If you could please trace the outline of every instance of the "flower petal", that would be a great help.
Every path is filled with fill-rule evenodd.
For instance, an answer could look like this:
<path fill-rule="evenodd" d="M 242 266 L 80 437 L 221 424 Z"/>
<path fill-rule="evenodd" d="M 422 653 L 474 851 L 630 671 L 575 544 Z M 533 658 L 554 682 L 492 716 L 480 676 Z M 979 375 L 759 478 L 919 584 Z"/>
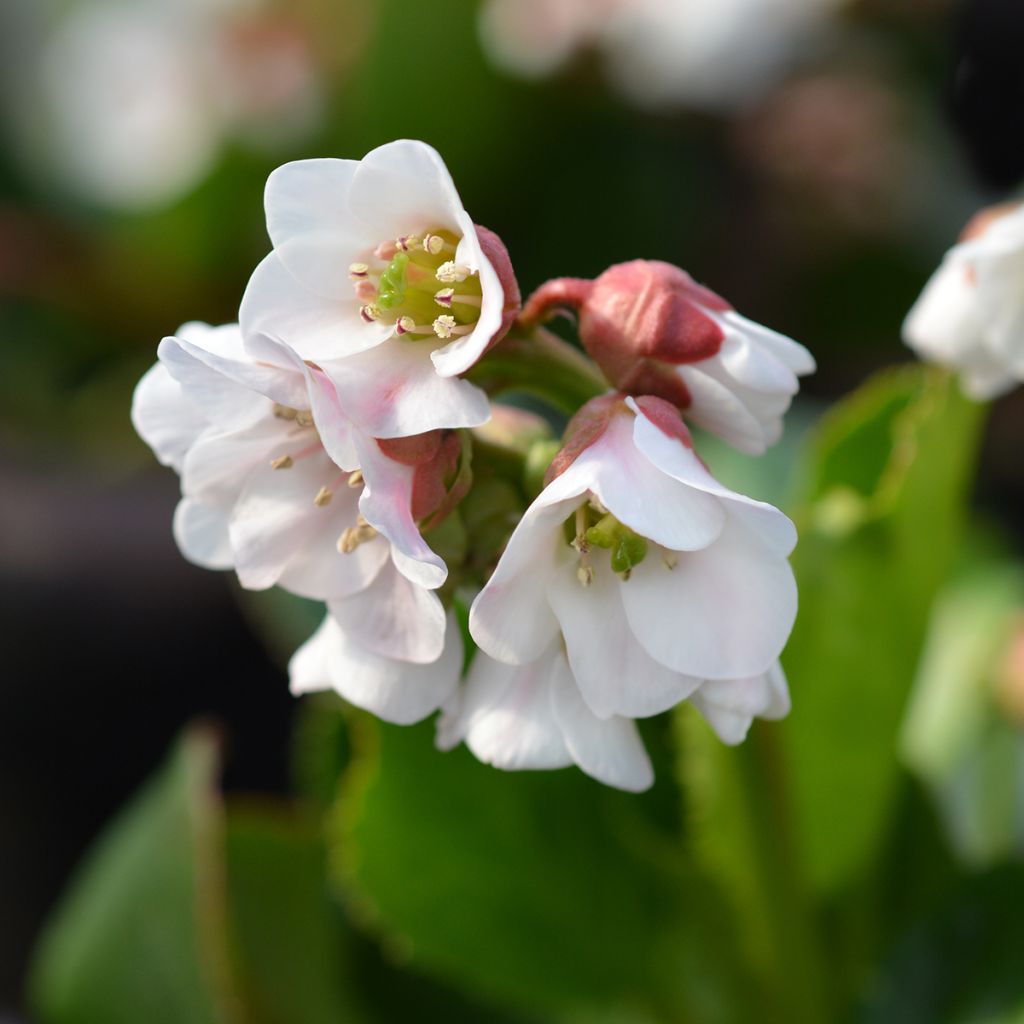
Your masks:
<path fill-rule="evenodd" d="M 228 569 L 232 567 L 234 558 L 229 540 L 226 510 L 220 505 L 208 504 L 186 497 L 179 502 L 174 512 L 173 531 L 176 542 L 183 556 L 192 563 L 208 569 Z"/>
<path fill-rule="evenodd" d="M 734 515 L 716 544 L 699 551 L 678 553 L 676 566 L 670 570 L 657 559 L 647 558 L 634 568 L 627 586 L 622 588 L 622 599 L 632 631 L 653 658 L 676 671 L 704 679 L 730 679 L 757 675 L 767 670 L 785 645 L 796 615 L 797 595 L 792 570 L 784 558 L 772 551 Z"/>
<path fill-rule="evenodd" d="M 145 373 L 135 388 L 131 409 L 131 420 L 136 431 L 153 450 L 159 461 L 164 465 L 170 466 L 180 473 L 186 452 L 208 426 L 208 422 L 201 408 L 186 398 L 180 385 L 159 361 Z"/>
<path fill-rule="evenodd" d="M 392 564 L 385 564 L 368 587 L 360 593 L 342 600 L 329 602 L 329 610 L 344 630 L 352 636 L 361 647 L 385 657 L 423 664 L 435 661 L 441 655 L 445 634 L 445 612 L 437 594 L 411 582 Z M 378 539 L 368 543 L 384 545 L 384 541 Z"/>
<path fill-rule="evenodd" d="M 569 766 L 572 761 L 554 714 L 550 690 L 552 673 L 558 670 L 558 659 L 564 660 L 556 648 L 551 648 L 541 657 L 521 666 L 509 666 L 489 658 L 482 652 L 478 652 L 469 671 L 461 702 L 459 732 L 474 755 L 482 762 L 504 770 L 551 769 Z"/>
<path fill-rule="evenodd" d="M 632 718 L 649 716 L 665 711 L 690 695 L 700 684 L 700 680 L 683 675 L 656 662 L 638 642 L 630 628 L 619 592 L 633 581 L 623 582 L 611 569 L 607 552 L 593 552 L 595 573 L 590 585 L 583 588 L 576 577 L 575 563 L 565 563 L 551 576 L 547 590 L 548 600 L 559 622 L 575 682 L 592 713 L 605 720 L 617 714 Z"/>
<path fill-rule="evenodd" d="M 754 717 L 777 719 L 784 717 L 791 710 L 787 683 L 780 664 L 776 662 L 767 672 L 754 678 L 710 681 L 704 683 L 691 700 L 712 727 L 722 741 L 732 746 L 744 741 Z"/>
<path fill-rule="evenodd" d="M 559 655 L 551 684 L 551 697 L 555 717 L 574 762 L 585 772 L 602 783 L 633 792 L 647 790 L 654 782 L 653 769 L 634 722 L 624 717 L 598 718 L 588 707 L 574 683 L 563 656 Z"/>

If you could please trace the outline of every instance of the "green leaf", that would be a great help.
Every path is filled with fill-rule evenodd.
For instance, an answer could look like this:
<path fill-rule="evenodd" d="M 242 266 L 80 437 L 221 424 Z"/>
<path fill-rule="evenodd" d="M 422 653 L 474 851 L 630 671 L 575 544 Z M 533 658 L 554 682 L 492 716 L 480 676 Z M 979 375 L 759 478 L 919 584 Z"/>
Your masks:
<path fill-rule="evenodd" d="M 537 1013 L 579 1014 L 578 1020 L 697 1020 L 704 1024 L 735 1019 L 735 1005 L 748 995 L 713 886 L 696 875 L 679 852 L 678 836 L 653 814 L 663 803 L 664 789 L 639 797 L 604 788 L 575 770 L 506 774 L 476 762 L 463 748 L 444 755 L 434 748 L 430 724 L 400 729 L 357 716 L 354 731 L 355 755 L 334 817 L 332 865 L 352 911 L 418 965 L 483 997 Z"/>
<path fill-rule="evenodd" d="M 183 1024 L 227 1024 L 240 1019 L 230 979 L 221 869 L 221 827 L 214 783 L 217 759 L 215 738 L 209 729 L 188 730 L 167 766 L 130 804 L 87 857 L 59 911 L 49 925 L 34 962 L 30 984 L 31 1001 L 39 1018 L 49 1024 Z"/>
<path fill-rule="evenodd" d="M 813 438 L 806 476 L 807 497 L 797 515 L 801 538 L 793 559 L 800 590 L 800 615 L 783 660 L 791 685 L 794 710 L 783 726 L 789 781 L 792 787 L 799 855 L 813 885 L 826 890 L 843 886 L 863 872 L 876 852 L 899 784 L 898 730 L 927 626 L 930 607 L 958 549 L 970 487 L 982 408 L 964 399 L 949 374 L 919 365 L 879 375 L 828 414 Z"/>
<path fill-rule="evenodd" d="M 324 849 L 316 822 L 283 807 L 247 805 L 230 809 L 227 824 L 228 896 L 232 920 L 239 984 L 249 1024 L 337 1024 L 366 1019 L 350 994 L 355 989 L 349 964 L 349 933 L 327 887 Z"/>

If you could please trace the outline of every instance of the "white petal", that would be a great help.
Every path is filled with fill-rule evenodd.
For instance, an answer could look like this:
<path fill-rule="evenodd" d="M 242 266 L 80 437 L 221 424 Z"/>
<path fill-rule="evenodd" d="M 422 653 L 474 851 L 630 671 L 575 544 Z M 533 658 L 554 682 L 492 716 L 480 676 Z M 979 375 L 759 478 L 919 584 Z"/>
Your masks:
<path fill-rule="evenodd" d="M 447 568 L 443 560 L 433 552 L 420 533 L 411 511 L 414 467 L 401 464 L 385 456 L 374 438 L 359 437 L 355 442 L 364 479 L 364 487 L 359 500 L 360 510 L 367 521 L 387 538 L 396 550 L 395 564 L 412 582 L 427 588 L 436 588 L 443 584 L 447 576 Z"/>
<path fill-rule="evenodd" d="M 553 647 L 546 654 L 525 665 L 509 666 L 489 658 L 482 651 L 477 653 L 469 671 L 461 702 L 459 732 L 474 755 L 482 762 L 504 770 L 551 769 L 569 766 L 572 761 L 554 714 L 551 697 L 551 676 L 557 669 L 561 654 Z"/>
<path fill-rule="evenodd" d="M 618 715 L 634 718 L 657 714 L 677 704 L 697 688 L 701 681 L 673 671 L 654 660 L 635 638 L 627 620 L 619 592 L 633 581 L 623 582 L 611 569 L 607 552 L 593 552 L 595 574 L 591 584 L 584 588 L 576 577 L 576 563 L 564 563 L 551 577 L 547 590 L 548 599 L 561 627 L 573 676 L 584 699 L 594 714 L 603 719 Z"/>
<path fill-rule="evenodd" d="M 428 664 L 416 664 L 382 656 L 363 647 L 354 636 L 329 616 L 312 638 L 295 654 L 289 667 L 292 691 L 298 693 L 330 687 L 351 703 L 395 724 L 410 724 L 424 718 L 450 699 L 458 684 L 463 655 L 461 635 L 454 617 L 450 615 L 443 651 L 439 658 Z"/>
<path fill-rule="evenodd" d="M 563 659 L 559 657 L 556 670 L 552 677 L 552 702 L 555 716 L 567 747 L 575 763 L 585 772 L 602 783 L 633 792 L 645 791 L 654 783 L 653 769 L 634 722 L 630 718 L 616 717 L 602 719 L 594 715 L 582 698 Z"/>
<path fill-rule="evenodd" d="M 352 293 L 347 266 L 356 259 L 355 252 L 374 244 L 365 234 L 364 226 L 348 199 L 358 161 L 337 159 L 308 159 L 284 164 L 270 174 L 265 191 L 265 205 L 268 231 L 278 256 L 291 273 L 309 289 L 327 297 L 348 298 Z"/>
<path fill-rule="evenodd" d="M 489 404 L 486 396 L 480 389 L 462 379 L 438 377 L 431 360 L 431 342 L 391 339 L 373 349 L 339 360 L 320 364 L 335 384 L 345 413 L 366 433 L 374 437 L 387 438 L 410 436 L 435 429 L 479 426 L 489 418 Z"/>
<path fill-rule="evenodd" d="M 979 317 L 980 311 L 977 300 L 977 291 L 969 265 L 954 253 L 947 256 L 928 282 L 904 321 L 903 338 L 921 357 L 952 366 L 959 366 L 964 353 L 980 347 L 983 343 L 983 327 Z"/>
<path fill-rule="evenodd" d="M 640 412 L 631 398 L 626 401 L 638 414 L 634 424 L 634 439 L 637 446 L 661 471 L 688 485 L 702 490 L 726 501 L 730 514 L 742 521 L 762 538 L 773 550 L 782 555 L 788 555 L 795 545 L 797 538 L 795 527 L 786 516 L 772 505 L 752 499 L 732 491 L 718 482 L 703 465 L 693 451 L 674 438 L 668 436 Z"/>
<path fill-rule="evenodd" d="M 407 234 L 421 234 L 429 229 L 459 231 L 459 214 L 463 212 L 462 204 L 446 166 L 437 151 L 421 141 L 399 140 L 381 146 L 367 154 L 359 164 L 353 177 L 350 195 L 351 209 L 360 213 L 373 238 L 371 245 Z"/>
<path fill-rule="evenodd" d="M 176 542 L 183 556 L 192 563 L 208 569 L 227 569 L 232 567 L 234 559 L 229 539 L 226 509 L 220 505 L 203 503 L 187 497 L 179 501 L 174 514 L 173 531 Z"/>
<path fill-rule="evenodd" d="M 182 489 L 184 494 L 210 502 L 227 503 L 229 507 L 238 497 L 250 473 L 271 461 L 277 455 L 286 435 L 282 422 L 267 415 L 244 429 L 223 433 L 207 432 L 194 443 L 185 456 L 182 468 Z"/>
<path fill-rule="evenodd" d="M 352 291 L 350 280 L 348 291 L 337 298 L 325 298 L 305 287 L 286 269 L 278 253 L 272 252 L 259 264 L 248 282 L 240 307 L 240 327 L 247 338 L 260 334 L 281 338 L 303 358 L 317 362 L 345 357 L 373 347 L 394 333 L 394 325 L 382 322 L 365 323 L 358 314 L 361 304 Z M 347 277 L 350 257 L 343 268 Z"/>
<path fill-rule="evenodd" d="M 342 627 L 363 647 L 382 656 L 422 664 L 433 662 L 441 655 L 445 634 L 445 613 L 437 594 L 411 582 L 393 565 L 385 564 L 365 591 L 340 601 L 332 601 L 328 608 Z M 368 542 L 385 544 L 381 539 Z"/>
<path fill-rule="evenodd" d="M 606 507 L 622 522 L 641 535 L 674 550 L 691 550 L 709 546 L 721 532 L 726 516 L 722 503 L 703 489 L 691 486 L 662 471 L 634 443 L 634 417 L 624 414 L 614 417 L 601 437 L 578 457 L 575 464 L 580 467 L 592 467 L 592 488 Z M 691 450 L 678 441 L 681 456 L 696 459 Z"/>
<path fill-rule="evenodd" d="M 789 337 L 744 317 L 731 309 L 720 315 L 727 325 L 740 332 L 752 343 L 752 347 L 764 350 L 780 362 L 797 376 L 802 376 L 812 373 L 816 370 L 816 364 L 812 355 L 805 347 Z"/>
<path fill-rule="evenodd" d="M 184 396 L 181 386 L 159 361 L 142 376 L 134 391 L 131 409 L 131 420 L 136 431 L 152 449 L 161 463 L 170 466 L 180 473 L 185 454 L 207 426 L 208 421 L 200 408 Z"/>
<path fill-rule="evenodd" d="M 762 425 L 741 400 L 734 388 L 727 387 L 710 374 L 705 363 L 678 366 L 677 372 L 690 393 L 691 403 L 686 412 L 687 418 L 710 432 L 720 436 L 745 454 L 762 455 L 767 446 Z"/>
<path fill-rule="evenodd" d="M 744 740 L 754 717 L 777 719 L 784 717 L 791 708 L 785 676 L 777 661 L 767 672 L 754 678 L 710 681 L 704 683 L 691 700 L 722 740 L 734 746 Z"/>
<path fill-rule="evenodd" d="M 768 547 L 733 517 L 718 541 L 705 550 L 678 553 L 676 567 L 669 570 L 658 559 L 648 558 L 634 568 L 630 580 L 622 590 L 622 599 L 632 630 L 653 658 L 677 671 L 702 679 L 726 679 L 753 676 L 764 672 L 779 655 L 791 631 L 796 614 L 797 598 L 793 573 L 787 561 Z"/>

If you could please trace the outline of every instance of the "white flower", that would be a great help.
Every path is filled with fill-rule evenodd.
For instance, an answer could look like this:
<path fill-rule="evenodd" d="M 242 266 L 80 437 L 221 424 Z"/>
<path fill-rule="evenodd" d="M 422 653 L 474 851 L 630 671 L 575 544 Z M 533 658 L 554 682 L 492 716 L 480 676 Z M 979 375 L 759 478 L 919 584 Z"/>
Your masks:
<path fill-rule="evenodd" d="M 614 395 L 592 401 L 570 428 L 568 443 L 552 465 L 557 475 L 528 509 L 470 614 L 470 631 L 480 647 L 498 661 L 521 666 L 543 657 L 553 643 L 564 642 L 569 665 L 584 702 L 599 719 L 649 717 L 703 690 L 699 706 L 727 742 L 738 741 L 754 714 L 778 713 L 784 683 L 775 665 L 792 627 L 797 603 L 795 582 L 787 558 L 796 540 L 792 523 L 775 508 L 734 493 L 716 482 L 690 447 L 688 435 L 674 407 L 657 398 L 622 399 Z M 774 699 L 764 693 L 768 684 L 774 687 Z"/>
<path fill-rule="evenodd" d="M 963 241 L 950 248 L 902 325 L 904 340 L 922 358 L 959 371 L 965 393 L 978 400 L 992 399 L 1024 380 L 1024 206 L 1018 206 L 1011 212 L 983 212 L 975 226 L 969 225 Z"/>
<path fill-rule="evenodd" d="M 462 666 L 463 650 L 460 631 L 453 615 L 441 613 L 440 649 L 433 659 L 426 661 L 384 655 L 363 643 L 358 626 L 338 619 L 336 607 L 309 640 L 298 649 L 289 663 L 290 687 L 294 695 L 332 689 L 352 704 L 393 723 L 408 724 L 421 720 L 450 699 L 457 688 Z"/>
<path fill-rule="evenodd" d="M 473 365 L 508 326 L 518 307 L 518 293 L 503 246 L 492 233 L 474 226 L 438 153 L 424 143 L 402 140 L 375 149 L 362 160 L 318 159 L 288 163 L 272 173 L 266 187 L 267 224 L 274 250 L 255 270 L 242 302 L 241 325 L 246 336 L 263 332 L 281 338 L 305 359 L 313 360 L 333 377 L 349 416 L 366 432 L 377 437 L 401 437 L 435 429 L 478 425 L 488 418 L 487 398 L 480 390 L 456 377 Z"/>
<path fill-rule="evenodd" d="M 293 24 L 245 0 L 135 0 L 131 3 L 101 1 L 77 6 L 61 18 L 41 57 L 39 88 L 31 92 L 42 104 L 25 119 L 46 124 L 47 158 L 66 185 L 92 201 L 118 208 L 148 208 L 172 201 L 195 184 L 211 167 L 225 138 L 242 132 L 266 136 L 268 127 L 286 125 L 292 135 L 313 125 L 319 103 L 310 49 Z"/>
<path fill-rule="evenodd" d="M 554 769 L 574 764 L 603 783 L 632 791 L 646 790 L 653 782 L 653 770 L 634 721 L 622 716 L 597 717 L 583 699 L 560 643 L 550 645 L 539 657 L 523 665 L 506 665 L 487 656 L 482 650 L 476 654 L 463 689 L 438 722 L 438 745 L 446 750 L 463 740 L 478 759 L 503 770 Z"/>
<path fill-rule="evenodd" d="M 159 345 L 159 361 L 138 384 L 133 404 L 133 423 L 161 460 L 181 473 L 183 495 L 175 514 L 174 529 L 178 545 L 188 559 L 207 568 L 234 568 L 243 586 L 257 590 L 277 584 L 300 595 L 330 601 L 378 590 L 391 605 L 430 606 L 434 619 L 444 615 L 437 597 L 421 588 L 440 586 L 447 570 L 420 535 L 411 512 L 415 469 L 384 457 L 373 439 L 359 435 L 342 412 L 333 383 L 272 338 L 252 339 L 247 352 L 236 324 L 216 328 L 190 323 Z M 382 650 L 400 650 L 402 640 L 383 612 L 364 628 L 368 635 L 381 637 Z"/>

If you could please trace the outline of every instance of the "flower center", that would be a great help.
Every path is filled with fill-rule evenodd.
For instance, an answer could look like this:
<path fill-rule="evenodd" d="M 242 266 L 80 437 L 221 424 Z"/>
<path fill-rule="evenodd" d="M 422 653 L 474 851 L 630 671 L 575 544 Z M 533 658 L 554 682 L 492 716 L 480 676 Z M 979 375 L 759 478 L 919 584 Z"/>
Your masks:
<path fill-rule="evenodd" d="M 570 546 L 578 552 L 577 578 L 582 586 L 587 587 L 594 581 L 595 569 L 591 553 L 594 547 L 609 551 L 611 569 L 625 581 L 629 579 L 633 568 L 644 560 L 648 554 L 649 542 L 609 513 L 595 496 L 591 496 L 587 503 L 578 507 L 572 518 L 566 521 L 565 527 Z M 672 552 L 662 552 L 662 562 L 669 569 L 675 568 L 676 560 Z"/>
<path fill-rule="evenodd" d="M 349 272 L 357 297 L 363 302 L 359 314 L 365 322 L 393 321 L 396 334 L 414 339 L 427 336 L 444 340 L 470 333 L 479 317 L 482 293 L 478 275 L 454 261 L 458 238 L 449 231 L 433 231 L 420 236 L 410 235 L 382 243 L 373 251 L 373 262 L 358 262 L 350 265 Z"/>

